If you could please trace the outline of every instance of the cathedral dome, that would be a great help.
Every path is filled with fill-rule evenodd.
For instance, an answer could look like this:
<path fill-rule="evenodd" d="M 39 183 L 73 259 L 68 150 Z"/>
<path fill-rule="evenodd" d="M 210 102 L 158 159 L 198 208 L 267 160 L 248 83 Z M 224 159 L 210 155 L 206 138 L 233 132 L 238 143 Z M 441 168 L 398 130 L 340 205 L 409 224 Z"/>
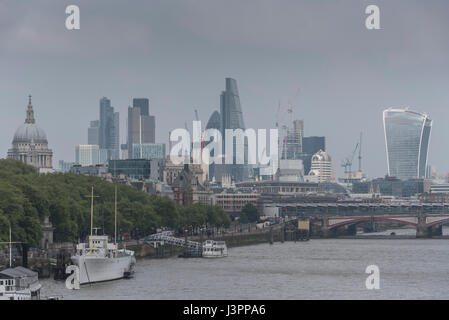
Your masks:
<path fill-rule="evenodd" d="M 39 143 L 48 143 L 46 134 L 43 129 L 38 126 L 37 124 L 31 123 L 25 123 L 20 126 L 16 131 L 14 136 L 13 143 L 32 143 L 30 142 Z"/>
<path fill-rule="evenodd" d="M 31 96 L 29 96 L 29 101 L 25 123 L 20 126 L 16 131 L 13 140 L 13 144 L 18 143 L 32 143 L 30 142 L 39 143 L 48 143 L 47 138 L 45 131 L 41 128 L 35 123 L 33 107 L 31 101 Z"/>

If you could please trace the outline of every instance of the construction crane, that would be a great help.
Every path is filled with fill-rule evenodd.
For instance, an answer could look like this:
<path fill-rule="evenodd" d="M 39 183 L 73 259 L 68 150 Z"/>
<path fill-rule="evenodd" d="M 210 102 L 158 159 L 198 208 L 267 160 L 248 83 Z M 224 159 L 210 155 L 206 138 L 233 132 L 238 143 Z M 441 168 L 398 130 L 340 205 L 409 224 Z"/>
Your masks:
<path fill-rule="evenodd" d="M 359 164 L 358 171 L 361 172 L 361 161 L 362 157 L 361 155 L 362 137 L 362 133 L 360 133 L 360 137 L 358 142 L 357 142 L 355 147 L 351 155 L 345 158 L 342 162 L 341 166 L 345 168 L 345 173 L 352 173 L 352 166 L 355 155 L 358 150 L 358 158 Z"/>
<path fill-rule="evenodd" d="M 359 162 L 358 171 L 361 172 L 362 170 L 362 132 L 360 133 L 359 146 L 359 153 L 358 158 Z"/>
<path fill-rule="evenodd" d="M 355 148 L 351 155 L 345 158 L 342 162 L 341 166 L 345 168 L 345 173 L 349 173 L 352 172 L 352 165 L 355 154 L 359 146 L 359 143 L 357 143 Z"/>

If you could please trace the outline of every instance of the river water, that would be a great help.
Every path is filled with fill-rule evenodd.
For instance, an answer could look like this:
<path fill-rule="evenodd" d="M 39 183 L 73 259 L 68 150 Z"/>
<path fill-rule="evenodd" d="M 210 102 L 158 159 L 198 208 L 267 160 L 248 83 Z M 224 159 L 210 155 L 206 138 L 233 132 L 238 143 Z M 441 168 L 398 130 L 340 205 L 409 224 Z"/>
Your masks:
<path fill-rule="evenodd" d="M 80 290 L 67 290 L 64 281 L 42 280 L 42 296 L 61 295 L 66 299 L 247 299 L 449 299 L 449 239 L 318 239 L 305 242 L 290 242 L 230 248 L 228 257 L 219 259 L 209 259 L 195 258 L 141 259 L 137 261 L 136 272 L 133 278 L 82 286 Z M 369 275 L 365 272 L 367 265 L 378 265 L 380 272 L 380 290 L 366 290 L 365 281 Z"/>

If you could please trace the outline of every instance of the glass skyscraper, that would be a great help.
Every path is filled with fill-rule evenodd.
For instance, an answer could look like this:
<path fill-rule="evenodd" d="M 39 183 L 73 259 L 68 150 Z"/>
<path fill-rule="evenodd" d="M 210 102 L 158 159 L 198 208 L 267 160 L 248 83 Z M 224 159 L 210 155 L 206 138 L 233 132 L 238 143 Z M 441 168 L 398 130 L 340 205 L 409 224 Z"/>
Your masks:
<path fill-rule="evenodd" d="M 107 150 L 107 159 L 120 159 L 119 129 L 119 112 L 114 112 L 114 109 L 111 105 L 111 100 L 105 97 L 100 100 L 100 108 L 99 131 L 99 143 L 100 149 Z"/>
<path fill-rule="evenodd" d="M 100 121 L 98 120 L 94 120 L 96 121 L 91 121 L 88 130 L 88 144 L 91 145 L 99 145 L 99 139 Z"/>
<path fill-rule="evenodd" d="M 221 130 L 223 145 L 222 152 L 229 152 L 225 150 L 226 138 L 225 129 L 240 129 L 245 130 L 245 126 L 243 116 L 236 80 L 231 78 L 225 78 L 226 86 L 226 90 L 221 93 L 220 100 Z M 243 148 L 245 153 L 245 164 L 236 164 L 236 151 L 243 146 L 237 144 L 234 140 L 233 146 L 234 150 L 233 155 L 233 165 L 225 165 L 225 172 L 230 175 L 235 182 L 247 180 L 249 172 L 249 167 L 247 163 L 247 155 L 248 145 L 245 140 Z"/>
<path fill-rule="evenodd" d="M 128 155 L 130 158 L 133 157 L 133 145 L 136 144 L 151 143 L 155 143 L 155 117 L 150 115 L 149 114 L 149 99 L 145 98 L 133 98 L 133 107 L 128 107 Z"/>
<path fill-rule="evenodd" d="M 403 180 L 418 178 L 424 178 L 426 169 L 428 152 L 432 123 L 432 121 L 427 114 L 411 111 L 407 109 L 395 109 L 391 108 L 383 111 L 384 132 L 385 137 L 388 171 L 388 175 L 396 177 Z"/>

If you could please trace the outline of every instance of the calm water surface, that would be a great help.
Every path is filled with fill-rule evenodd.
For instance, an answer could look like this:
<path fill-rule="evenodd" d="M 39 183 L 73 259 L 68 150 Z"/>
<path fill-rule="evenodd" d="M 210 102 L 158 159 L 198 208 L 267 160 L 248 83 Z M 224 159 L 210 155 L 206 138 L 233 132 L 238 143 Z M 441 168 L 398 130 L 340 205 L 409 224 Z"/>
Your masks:
<path fill-rule="evenodd" d="M 256 245 L 229 249 L 229 257 L 220 259 L 185 259 L 179 258 L 138 260 L 134 278 L 83 286 L 78 290 L 67 290 L 63 281 L 42 280 L 42 296 L 61 295 L 66 299 L 315 299 L 449 299 L 449 240 L 435 240 L 406 239 L 402 240 L 332 239 L 320 239 L 307 242 L 291 242 Z M 380 270 L 380 290 L 366 290 L 365 283 L 367 276 L 365 272 L 366 266 L 376 264 Z"/>

